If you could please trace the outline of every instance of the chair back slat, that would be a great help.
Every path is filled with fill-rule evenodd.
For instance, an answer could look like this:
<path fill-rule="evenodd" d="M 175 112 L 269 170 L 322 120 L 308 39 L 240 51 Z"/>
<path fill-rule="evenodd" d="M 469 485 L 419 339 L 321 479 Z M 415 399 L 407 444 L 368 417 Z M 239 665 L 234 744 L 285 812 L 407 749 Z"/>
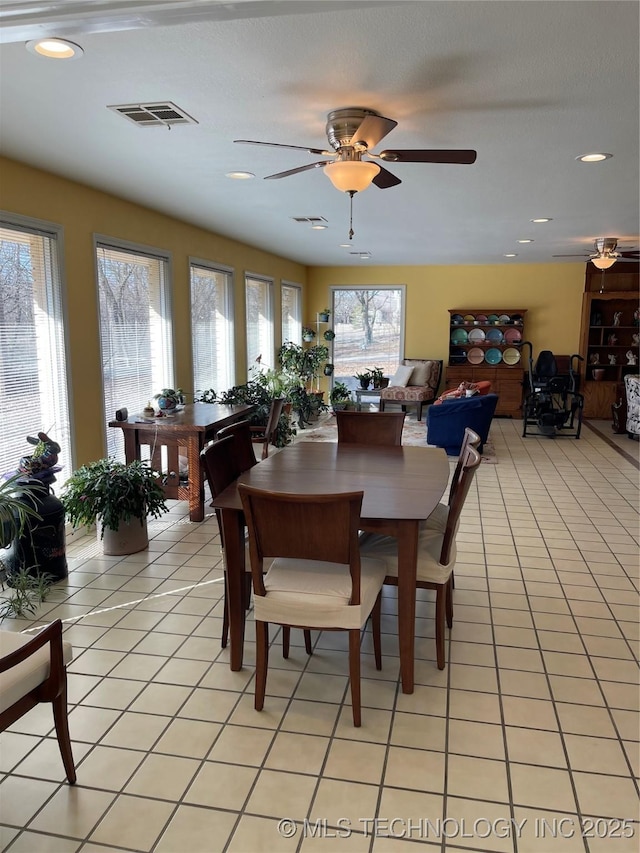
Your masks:
<path fill-rule="evenodd" d="M 441 550 L 440 561 L 441 565 L 449 565 L 451 557 L 451 550 L 454 543 L 459 525 L 461 513 L 469 491 L 475 473 L 481 462 L 481 456 L 474 447 L 468 444 L 462 463 L 462 470 L 449 507 L 449 512 Z"/>
<path fill-rule="evenodd" d="M 264 595 L 263 572 L 263 559 L 279 557 L 306 560 L 316 560 L 349 565 L 352 582 L 352 604 L 360 604 L 360 558 L 358 531 L 363 492 L 324 494 L 294 495 L 270 491 L 239 484 L 238 489 L 242 502 L 248 529 L 254 590 L 255 594 Z"/>
<path fill-rule="evenodd" d="M 273 443 L 278 425 L 286 399 L 287 398 L 274 398 L 272 401 L 268 419 L 264 432 L 263 444 L 262 459 L 267 458 L 269 445 Z"/>
<path fill-rule="evenodd" d="M 344 410 L 336 412 L 338 443 L 360 444 L 394 446 L 400 446 L 402 442 L 402 433 L 406 412 L 361 412 Z"/>
<path fill-rule="evenodd" d="M 448 505 L 451 506 L 456 488 L 461 476 L 466 453 L 467 447 L 472 446 L 476 450 L 481 442 L 481 437 L 473 430 L 469 427 L 466 427 L 456 467 L 451 482 L 448 500 Z"/>
<path fill-rule="evenodd" d="M 246 471 L 257 464 L 253 447 L 250 423 L 248 420 L 241 420 L 219 430 L 216 437 L 222 439 L 232 435 L 234 439 L 233 454 L 235 458 L 239 473 Z"/>

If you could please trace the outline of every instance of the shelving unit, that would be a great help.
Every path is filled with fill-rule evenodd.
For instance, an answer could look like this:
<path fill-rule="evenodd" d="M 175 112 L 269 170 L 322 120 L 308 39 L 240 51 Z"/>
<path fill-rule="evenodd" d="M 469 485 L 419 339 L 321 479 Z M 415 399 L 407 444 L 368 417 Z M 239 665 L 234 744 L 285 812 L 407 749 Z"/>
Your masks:
<path fill-rule="evenodd" d="M 500 395 L 495 414 L 517 418 L 521 415 L 523 368 L 520 349 L 515 345 L 520 342 L 510 339 L 519 337 L 520 341 L 525 339 L 524 331 L 527 309 L 449 309 L 449 355 L 445 381 L 447 391 L 454 388 L 464 381 L 492 381 L 492 391 Z M 473 363 L 476 353 L 472 353 L 469 362 L 469 351 L 478 349 L 483 357 L 477 363 Z M 516 359 L 513 363 L 504 362 L 504 355 L 506 350 L 515 350 L 517 355 L 511 352 L 506 354 Z M 489 352 L 490 363 L 486 359 Z"/>
<path fill-rule="evenodd" d="M 316 313 L 316 319 L 314 324 L 316 328 L 316 337 L 310 341 L 303 340 L 303 345 L 308 344 L 313 346 L 322 345 L 327 346 L 330 354 L 326 363 L 333 364 L 333 338 L 327 341 L 324 337 L 325 332 L 331 329 L 330 320 L 321 320 L 322 312 Z M 320 379 L 318 375 L 316 378 L 316 393 L 320 393 Z M 331 382 L 331 373 L 328 377 Z"/>
<path fill-rule="evenodd" d="M 640 370 L 640 326 L 638 322 L 638 293 L 633 291 L 614 291 L 610 292 L 584 292 L 583 301 L 580 354 L 585 358 L 582 368 L 584 372 L 585 417 L 611 419 L 611 407 L 617 397 L 616 387 L 623 381 L 626 374 L 638 374 Z M 628 363 L 627 352 L 635 356 L 635 364 Z M 618 314 L 618 324 L 614 321 Z M 616 360 L 611 364 L 610 357 Z"/>

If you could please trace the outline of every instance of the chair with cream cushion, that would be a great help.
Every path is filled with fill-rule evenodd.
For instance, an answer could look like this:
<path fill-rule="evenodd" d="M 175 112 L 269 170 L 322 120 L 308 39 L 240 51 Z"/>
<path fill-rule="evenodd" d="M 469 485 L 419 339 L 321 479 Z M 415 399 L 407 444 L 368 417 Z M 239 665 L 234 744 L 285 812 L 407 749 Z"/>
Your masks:
<path fill-rule="evenodd" d="M 337 426 L 338 444 L 354 443 L 371 445 L 400 446 L 402 442 L 402 434 L 404 422 L 406 416 L 405 412 L 364 412 L 346 410 L 335 412 Z"/>
<path fill-rule="evenodd" d="M 418 588 L 436 590 L 436 648 L 438 669 L 445 669 L 445 645 L 444 641 L 445 623 L 451 628 L 453 623 L 453 606 L 452 602 L 453 572 L 456 560 L 456 535 L 459 525 L 461 512 L 474 476 L 482 457 L 469 443 L 463 457 L 459 478 L 452 483 L 453 496 L 444 511 L 438 511 L 432 522 L 421 527 L 419 534 L 416 584 Z M 361 551 L 363 556 L 380 558 L 386 562 L 386 575 L 385 583 L 397 585 L 398 572 L 397 539 L 386 535 L 372 534 L 361 539 Z"/>
<path fill-rule="evenodd" d="M 26 713 L 40 703 L 47 702 L 52 703 L 55 728 L 62 760 L 69 783 L 74 785 L 76 776 L 68 725 L 67 692 L 67 680 L 66 665 L 74 658 L 71 644 L 62 640 L 62 621 L 56 620 L 34 636 L 4 630 L 0 631 L 0 731 L 4 731 Z"/>
<path fill-rule="evenodd" d="M 385 562 L 371 557 L 361 559 L 358 538 L 358 530 L 363 493 L 293 495 L 258 489 L 240 483 L 239 490 L 248 527 L 254 597 L 254 613 L 256 628 L 256 666 L 255 709 L 263 710 L 268 662 L 268 623 L 322 630 L 346 630 L 349 634 L 349 667 L 354 727 L 361 725 L 360 674 L 360 649 L 361 631 L 371 614 L 376 667 L 381 670 L 380 623 L 380 594 L 386 571 Z M 274 559 L 267 573 L 263 574 L 264 560 L 270 557 Z"/>
<path fill-rule="evenodd" d="M 407 405 L 417 405 L 417 419 L 421 421 L 423 407 L 436 399 L 438 387 L 440 382 L 443 364 L 442 360 L 412 359 L 404 359 L 394 375 L 389 381 L 389 385 L 380 391 L 380 411 L 385 411 L 386 406 L 391 403 L 400 404 L 405 412 Z"/>

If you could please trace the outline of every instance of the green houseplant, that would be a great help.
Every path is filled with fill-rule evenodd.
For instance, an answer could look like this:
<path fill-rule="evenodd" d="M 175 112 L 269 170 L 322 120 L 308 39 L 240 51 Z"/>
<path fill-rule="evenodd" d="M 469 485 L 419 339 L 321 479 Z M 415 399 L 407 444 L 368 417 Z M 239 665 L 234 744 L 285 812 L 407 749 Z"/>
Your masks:
<path fill-rule="evenodd" d="M 336 380 L 331 390 L 329 396 L 330 402 L 334 411 L 344 410 L 351 399 L 350 391 L 346 384 Z"/>
<path fill-rule="evenodd" d="M 318 318 L 319 322 L 328 322 L 331 312 L 328 306 L 318 313 Z"/>
<path fill-rule="evenodd" d="M 65 484 L 61 498 L 67 516 L 74 526 L 91 525 L 98 521 L 105 554 L 127 554 L 142 550 L 148 546 L 147 516 L 158 517 L 168 509 L 157 474 L 146 462 L 137 460 L 127 465 L 112 458 L 104 458 L 80 467 Z"/>
<path fill-rule="evenodd" d="M 372 377 L 370 372 L 368 370 L 361 373 L 354 374 L 354 378 L 356 378 L 359 382 L 362 390 L 367 390 L 371 382 Z"/>
<path fill-rule="evenodd" d="M 309 342 L 313 341 L 316 336 L 316 331 L 312 328 L 308 326 L 302 326 L 302 337 L 304 341 Z"/>

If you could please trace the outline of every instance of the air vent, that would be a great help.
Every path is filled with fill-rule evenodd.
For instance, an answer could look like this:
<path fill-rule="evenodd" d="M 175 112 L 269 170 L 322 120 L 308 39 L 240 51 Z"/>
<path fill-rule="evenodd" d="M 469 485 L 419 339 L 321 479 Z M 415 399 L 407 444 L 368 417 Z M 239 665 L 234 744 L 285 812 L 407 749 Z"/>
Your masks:
<path fill-rule="evenodd" d="M 326 224 L 329 222 L 324 217 L 314 216 L 310 216 L 308 217 L 292 217 L 293 221 L 300 223 L 307 223 L 312 225 L 316 224 Z"/>
<path fill-rule="evenodd" d="M 131 104 L 123 105 L 111 105 L 107 107 L 135 124 L 144 127 L 169 127 L 181 124 L 199 124 L 196 120 L 172 102 L 168 101 L 159 103 Z"/>
<path fill-rule="evenodd" d="M 350 255 L 358 257 L 361 259 L 370 259 L 371 257 L 371 252 L 367 251 L 353 251 L 348 253 L 350 254 Z"/>

